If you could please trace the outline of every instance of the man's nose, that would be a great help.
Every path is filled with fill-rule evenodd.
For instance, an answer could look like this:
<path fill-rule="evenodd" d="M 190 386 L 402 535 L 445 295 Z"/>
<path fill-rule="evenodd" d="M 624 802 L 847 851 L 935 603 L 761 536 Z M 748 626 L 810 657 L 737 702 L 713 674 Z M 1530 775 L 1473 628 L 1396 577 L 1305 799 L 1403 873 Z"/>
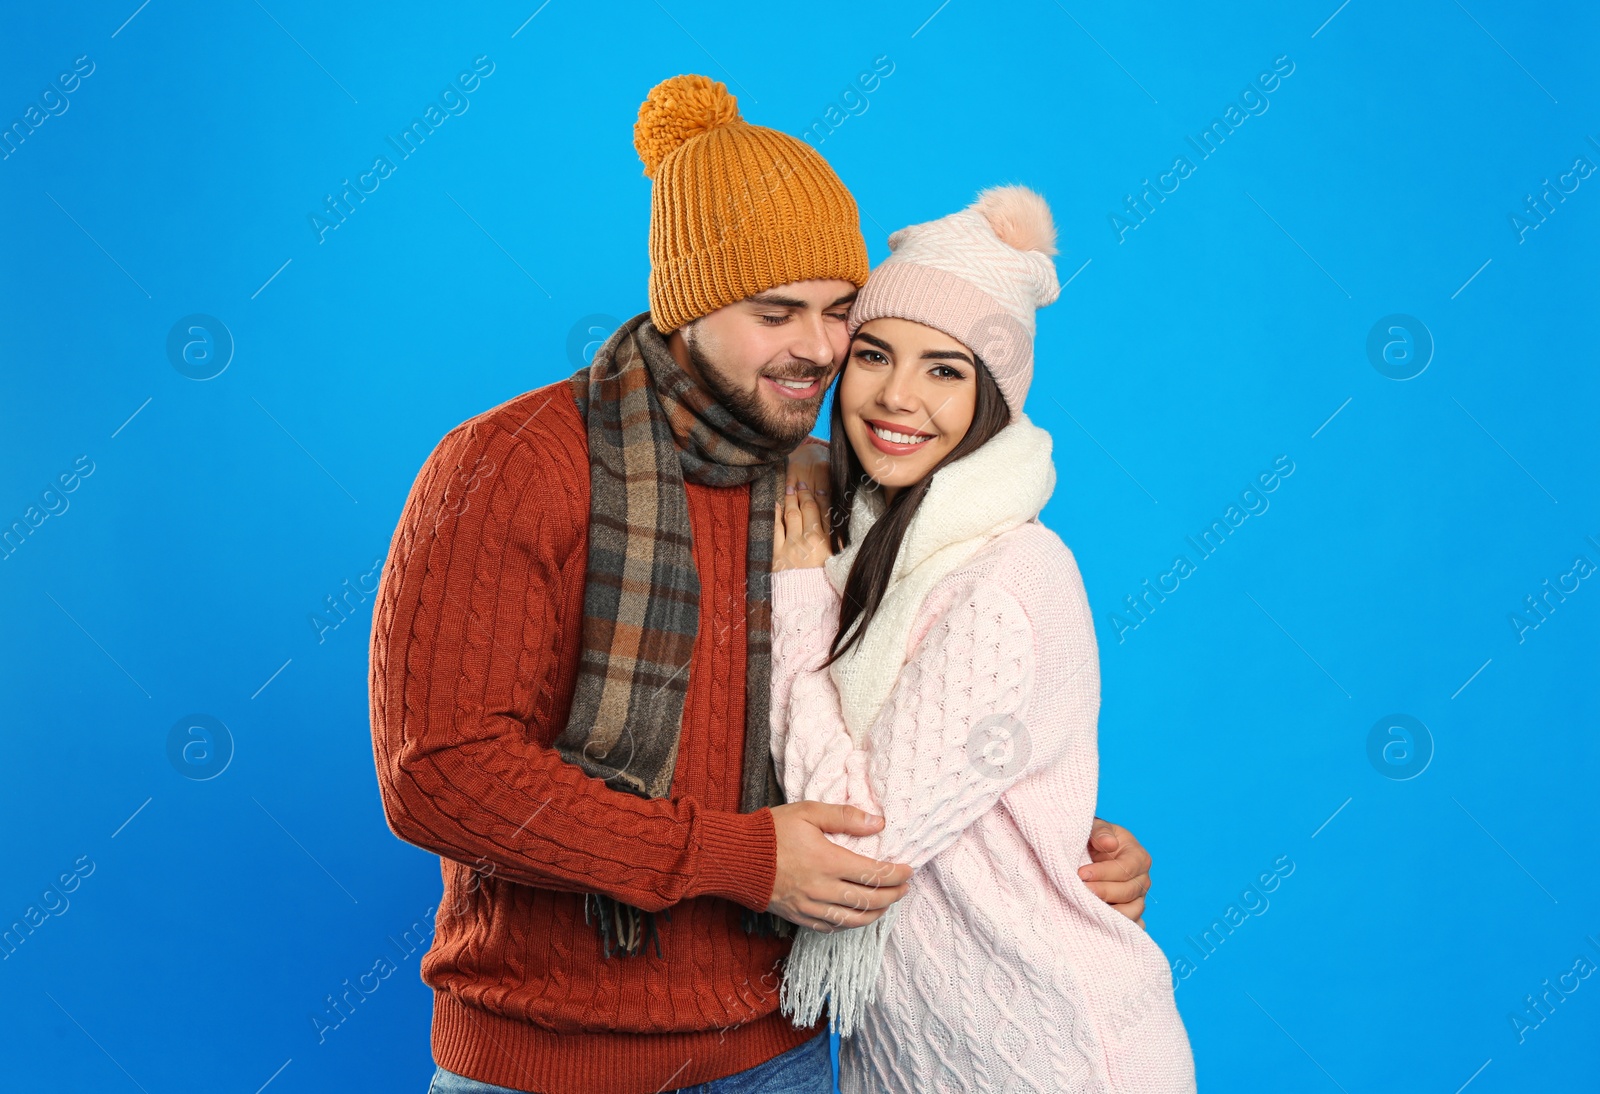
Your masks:
<path fill-rule="evenodd" d="M 819 315 L 803 315 L 796 320 L 795 336 L 788 350 L 796 358 L 809 361 L 825 369 L 832 369 L 837 363 L 838 351 L 829 335 L 825 320 Z"/>

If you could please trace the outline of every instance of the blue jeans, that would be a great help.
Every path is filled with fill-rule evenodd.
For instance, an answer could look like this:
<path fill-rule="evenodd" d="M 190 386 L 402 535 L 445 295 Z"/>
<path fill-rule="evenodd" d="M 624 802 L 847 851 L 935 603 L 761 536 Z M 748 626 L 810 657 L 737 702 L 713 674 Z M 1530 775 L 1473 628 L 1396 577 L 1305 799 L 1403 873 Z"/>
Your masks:
<path fill-rule="evenodd" d="M 811 1040 L 751 1069 L 703 1084 L 675 1089 L 662 1094 L 832 1094 L 834 1087 L 828 1034 L 824 1032 Z M 439 1067 L 434 1075 L 427 1094 L 534 1094 L 471 1079 Z"/>

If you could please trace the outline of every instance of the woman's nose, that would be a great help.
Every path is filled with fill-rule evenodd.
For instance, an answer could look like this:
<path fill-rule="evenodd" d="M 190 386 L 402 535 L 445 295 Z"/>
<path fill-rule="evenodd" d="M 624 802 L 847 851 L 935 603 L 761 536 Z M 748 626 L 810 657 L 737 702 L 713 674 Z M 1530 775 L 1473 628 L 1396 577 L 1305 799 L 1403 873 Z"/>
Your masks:
<path fill-rule="evenodd" d="M 903 370 L 897 367 L 890 370 L 879 391 L 879 401 L 886 409 L 901 413 L 907 413 L 914 409 L 917 403 L 910 376 Z"/>

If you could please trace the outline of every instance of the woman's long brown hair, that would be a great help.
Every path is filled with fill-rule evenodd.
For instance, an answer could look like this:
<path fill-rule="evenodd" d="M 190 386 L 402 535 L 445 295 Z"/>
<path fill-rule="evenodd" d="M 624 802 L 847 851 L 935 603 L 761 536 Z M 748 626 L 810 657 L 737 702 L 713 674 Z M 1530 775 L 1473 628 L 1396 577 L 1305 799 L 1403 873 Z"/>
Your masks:
<path fill-rule="evenodd" d="M 973 420 L 964 436 L 920 481 L 901 489 L 866 535 L 846 581 L 841 604 L 839 626 L 825 664 L 831 664 L 859 641 L 880 605 L 905 534 L 938 470 L 978 449 L 1009 423 L 1009 408 L 987 367 L 974 353 L 977 389 Z M 838 396 L 838 384 L 854 358 L 848 357 L 835 386 L 830 421 L 831 448 L 830 457 L 830 512 L 832 548 L 836 554 L 849 544 L 849 517 L 856 491 L 872 482 L 846 436 Z"/>

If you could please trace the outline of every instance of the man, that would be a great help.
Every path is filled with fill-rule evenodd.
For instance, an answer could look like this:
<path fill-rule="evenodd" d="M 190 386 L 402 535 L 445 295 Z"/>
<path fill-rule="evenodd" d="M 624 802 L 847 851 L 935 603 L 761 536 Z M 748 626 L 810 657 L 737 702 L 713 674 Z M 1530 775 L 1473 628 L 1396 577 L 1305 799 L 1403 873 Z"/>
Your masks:
<path fill-rule="evenodd" d="M 658 84 L 641 108 L 634 141 L 652 181 L 650 311 L 626 322 L 575 376 L 521 395 L 452 429 L 419 472 L 394 537 L 375 607 L 371 665 L 373 747 L 386 816 L 395 835 L 440 855 L 445 892 L 421 976 L 435 991 L 432 1041 L 437 1091 L 650 1092 L 679 1089 L 830 1091 L 826 1030 L 797 1028 L 779 1011 L 778 984 L 793 922 L 828 930 L 866 925 L 906 892 L 909 868 L 847 853 L 828 833 L 871 834 L 882 822 L 850 808 L 782 802 L 768 752 L 771 519 L 789 455 L 813 428 L 827 385 L 845 359 L 847 309 L 869 269 L 853 198 L 815 150 L 797 139 L 743 122 L 724 86 L 685 75 Z M 1127 831 L 1099 821 L 1083 875 L 1103 898 L 1137 920 L 1148 888 L 1149 857 Z"/>

